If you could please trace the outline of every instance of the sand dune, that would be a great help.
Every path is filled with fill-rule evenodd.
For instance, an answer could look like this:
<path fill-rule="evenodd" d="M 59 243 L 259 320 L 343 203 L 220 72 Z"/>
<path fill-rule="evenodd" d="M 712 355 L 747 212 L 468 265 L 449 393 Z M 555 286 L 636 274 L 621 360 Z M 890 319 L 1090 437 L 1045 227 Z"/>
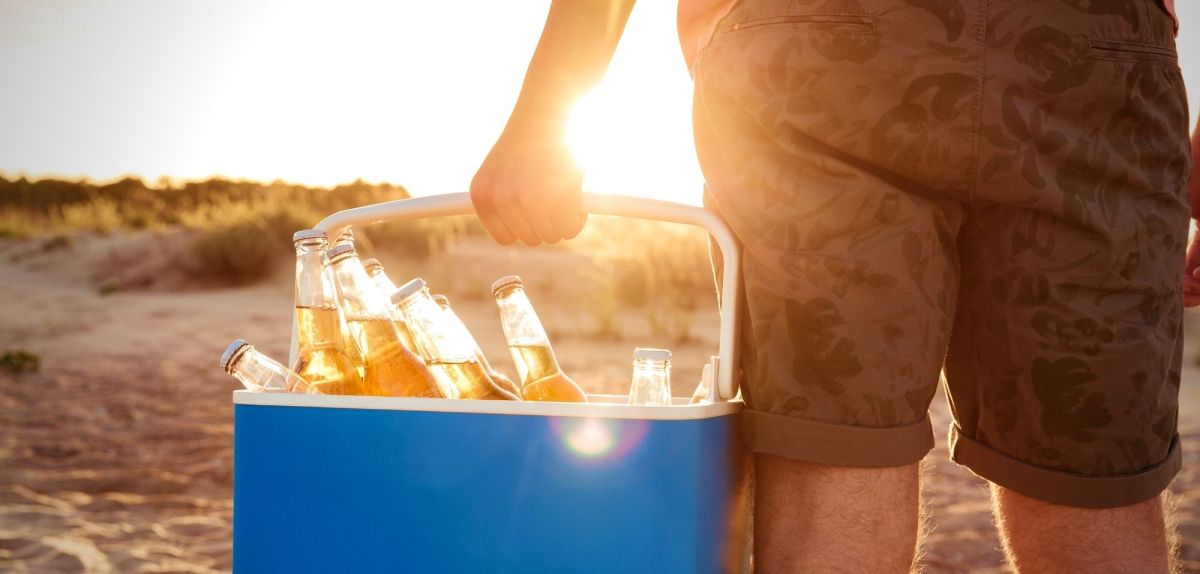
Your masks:
<path fill-rule="evenodd" d="M 271 355 L 285 356 L 292 290 L 287 276 L 258 287 L 181 291 L 178 278 L 156 285 L 152 266 L 130 279 L 129 243 L 157 241 L 151 236 L 100 239 L 47 249 L 38 241 L 0 243 L 0 349 L 25 348 L 42 356 L 41 373 L 0 376 L 0 554 L 0 572 L 222 572 L 231 566 L 232 380 L 216 369 L 216 357 L 228 341 L 243 336 Z M 926 490 L 933 528 L 923 558 L 927 572 L 1004 572 L 1005 568 L 992 527 L 985 483 L 947 460 L 943 435 L 950 418 L 940 397 L 932 410 L 940 445 L 929 457 Z M 572 322 L 553 330 L 564 366 L 592 391 L 624 391 L 629 349 L 648 338 L 631 318 L 626 339 L 599 341 Z M 1200 480 L 1197 457 L 1200 450 L 1200 374 L 1189 367 L 1184 384 L 1185 469 L 1174 484 L 1185 571 L 1200 572 Z M 696 340 L 673 346 L 676 356 L 675 394 L 688 394 L 704 358 L 713 347 L 713 318 L 696 318 Z M 500 337 L 490 302 L 459 296 L 455 305 L 502 369 L 511 365 L 499 350 Z M 145 290 L 99 295 L 98 285 L 114 277 Z M 498 256 L 497 271 L 515 256 Z"/>

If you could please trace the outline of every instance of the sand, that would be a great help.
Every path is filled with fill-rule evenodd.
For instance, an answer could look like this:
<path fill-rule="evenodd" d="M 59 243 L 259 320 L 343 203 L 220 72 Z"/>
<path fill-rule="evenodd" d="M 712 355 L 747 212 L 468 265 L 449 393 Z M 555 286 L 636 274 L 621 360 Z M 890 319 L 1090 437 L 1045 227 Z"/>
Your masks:
<path fill-rule="evenodd" d="M 66 247 L 39 240 L 0 243 L 0 351 L 23 347 L 42 357 L 41 372 L 0 377 L 0 572 L 222 572 L 231 569 L 232 392 L 236 383 L 217 368 L 217 356 L 228 342 L 242 336 L 270 355 L 285 356 L 291 309 L 291 279 L 285 271 L 265 285 L 243 288 L 184 290 L 178 276 L 156 279 L 153 265 L 131 273 L 128 254 L 139 249 L 163 258 L 176 249 L 159 237 L 147 234 L 129 237 L 79 238 Z M 932 410 L 939 445 L 927 459 L 925 490 L 932 529 L 924 549 L 924 572 L 1007 572 L 992 525 L 986 483 L 947 459 L 944 434 L 950 419 L 943 398 L 936 398 Z M 550 328 L 565 368 L 592 391 L 622 391 L 627 376 L 629 351 L 636 345 L 658 344 L 633 312 L 621 311 L 624 338 L 600 340 L 590 335 L 585 319 L 571 318 L 546 297 L 531 293 L 545 317 L 565 317 Z M 1200 572 L 1200 370 L 1188 367 L 1183 386 L 1182 428 L 1186 466 L 1173 485 L 1185 572 Z M 477 291 L 455 291 L 454 304 L 499 367 L 507 368 L 493 307 L 480 292 L 509 265 L 532 268 L 570 255 L 523 251 L 490 256 L 495 264 L 471 267 Z M 704 357 L 714 348 L 715 319 L 707 314 L 695 318 L 694 339 L 688 343 L 668 342 L 675 353 L 675 394 L 689 394 Z M 115 279 L 139 290 L 100 295 L 99 286 Z M 436 273 L 448 282 L 458 274 Z"/>

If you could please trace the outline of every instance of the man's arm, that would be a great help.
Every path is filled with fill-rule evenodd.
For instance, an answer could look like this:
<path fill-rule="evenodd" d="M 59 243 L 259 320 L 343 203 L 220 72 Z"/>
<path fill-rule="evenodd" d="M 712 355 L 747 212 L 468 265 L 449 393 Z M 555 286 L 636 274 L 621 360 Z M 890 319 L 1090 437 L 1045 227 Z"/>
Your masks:
<path fill-rule="evenodd" d="M 1196 229 L 1187 250 L 1187 258 L 1183 288 L 1184 306 L 1189 307 L 1200 305 L 1200 117 L 1191 140 L 1192 169 L 1188 184 L 1188 193 L 1192 212 L 1193 224 Z"/>
<path fill-rule="evenodd" d="M 509 245 L 518 239 L 530 245 L 572 238 L 579 233 L 587 219 L 581 208 L 582 174 L 571 157 L 565 141 L 565 128 L 570 111 L 582 95 L 599 83 L 608 67 L 635 0 L 559 0 L 552 3 L 542 35 L 527 71 L 517 103 L 503 132 L 473 179 L 471 186 L 472 200 L 484 226 L 499 243 Z"/>

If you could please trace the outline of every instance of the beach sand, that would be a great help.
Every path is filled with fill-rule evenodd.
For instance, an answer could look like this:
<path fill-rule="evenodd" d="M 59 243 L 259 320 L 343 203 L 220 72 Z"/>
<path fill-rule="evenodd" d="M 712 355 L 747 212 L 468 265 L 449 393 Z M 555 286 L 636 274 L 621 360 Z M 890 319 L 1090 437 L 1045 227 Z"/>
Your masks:
<path fill-rule="evenodd" d="M 0 572 L 219 572 L 231 569 L 232 392 L 236 382 L 217 368 L 217 358 L 227 343 L 241 336 L 272 356 L 286 357 L 292 301 L 291 278 L 285 271 L 267 284 L 245 288 L 186 290 L 177 278 L 129 278 L 131 249 L 170 254 L 158 236 L 95 237 L 55 246 L 41 239 L 0 244 L 0 351 L 22 347 L 42 357 L 41 372 L 0 377 Z M 993 527 L 986 483 L 947 459 L 945 437 L 950 415 L 940 394 L 931 409 L 939 445 L 927 458 L 924 491 L 932 528 L 924 548 L 924 572 L 1007 572 Z M 622 392 L 627 381 L 629 351 L 651 339 L 631 314 L 623 339 L 597 339 L 576 318 L 549 326 L 564 368 L 591 391 Z M 1200 371 L 1192 366 L 1194 342 L 1188 344 L 1181 416 L 1186 466 L 1173 485 L 1184 572 L 1200 572 Z M 482 296 L 455 296 L 455 306 L 499 367 L 511 371 L 484 279 L 475 279 Z M 675 345 L 675 395 L 689 395 L 704 357 L 715 349 L 715 313 L 696 317 L 693 340 Z M 115 278 L 145 289 L 101 295 L 97 287 Z M 532 292 L 547 324 L 556 319 L 561 308 Z M 552 250 L 544 255 L 525 253 L 518 262 L 525 266 L 567 255 Z M 503 255 L 495 263 L 495 278 L 515 256 Z M 486 279 L 491 267 L 472 268 Z"/>

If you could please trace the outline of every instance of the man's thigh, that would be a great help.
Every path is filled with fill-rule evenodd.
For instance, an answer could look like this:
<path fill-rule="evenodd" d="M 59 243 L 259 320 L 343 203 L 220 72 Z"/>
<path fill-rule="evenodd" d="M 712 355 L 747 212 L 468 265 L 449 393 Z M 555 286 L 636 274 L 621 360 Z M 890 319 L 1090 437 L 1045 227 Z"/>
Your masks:
<path fill-rule="evenodd" d="M 696 139 L 709 191 L 707 203 L 724 217 L 744 245 L 743 389 L 748 403 L 742 430 L 753 451 L 834 466 L 899 466 L 919 461 L 934 444 L 926 410 L 936 388 L 954 312 L 958 275 L 955 239 L 962 211 L 958 195 L 970 174 L 975 64 L 968 58 L 934 57 L 926 43 L 949 36 L 937 16 L 902 2 L 864 2 L 853 10 L 782 2 L 740 2 L 697 65 Z M 950 43 L 966 54 L 974 42 L 959 29 Z"/>
<path fill-rule="evenodd" d="M 959 304 L 947 362 L 947 375 L 956 422 L 952 440 L 952 456 L 980 475 L 1021 494 L 1056 503 L 1083 506 L 1121 506 L 1156 496 L 1177 472 L 1180 463 L 1176 425 L 1181 345 L 1181 290 L 1188 215 L 1184 185 L 1188 167 L 1186 103 L 1171 36 L 1173 21 L 1155 0 L 1118 3 L 1138 10 L 1112 10 L 1096 3 L 1046 3 L 1033 7 L 1000 2 L 988 17 L 992 38 L 986 58 L 980 181 L 960 233 L 961 286 Z"/>

